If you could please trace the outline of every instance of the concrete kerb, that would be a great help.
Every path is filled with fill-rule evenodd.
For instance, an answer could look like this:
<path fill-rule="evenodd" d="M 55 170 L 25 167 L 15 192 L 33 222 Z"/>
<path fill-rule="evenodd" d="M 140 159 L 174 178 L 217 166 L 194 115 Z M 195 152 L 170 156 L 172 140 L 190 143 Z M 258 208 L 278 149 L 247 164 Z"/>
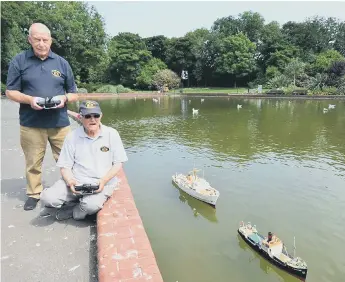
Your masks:
<path fill-rule="evenodd" d="M 159 282 L 163 281 L 157 262 L 137 208 L 129 185 L 124 170 L 121 170 L 118 176 L 120 182 L 118 187 L 113 194 L 104 205 L 102 209 L 97 215 L 97 237 L 98 279 L 99 282 L 132 281 L 150 281 Z M 68 110 L 68 115 L 74 120 L 80 123 L 79 114 Z"/>

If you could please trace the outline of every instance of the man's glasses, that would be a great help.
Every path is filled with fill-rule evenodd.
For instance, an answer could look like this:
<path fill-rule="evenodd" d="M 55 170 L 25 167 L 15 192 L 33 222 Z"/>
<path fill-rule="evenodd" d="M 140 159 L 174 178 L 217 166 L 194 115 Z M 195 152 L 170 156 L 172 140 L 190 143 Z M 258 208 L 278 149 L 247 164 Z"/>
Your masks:
<path fill-rule="evenodd" d="M 94 117 L 95 119 L 100 118 L 100 115 L 99 114 L 95 114 L 91 115 L 92 114 L 89 114 L 82 116 L 86 119 L 91 119 L 89 118 Z"/>

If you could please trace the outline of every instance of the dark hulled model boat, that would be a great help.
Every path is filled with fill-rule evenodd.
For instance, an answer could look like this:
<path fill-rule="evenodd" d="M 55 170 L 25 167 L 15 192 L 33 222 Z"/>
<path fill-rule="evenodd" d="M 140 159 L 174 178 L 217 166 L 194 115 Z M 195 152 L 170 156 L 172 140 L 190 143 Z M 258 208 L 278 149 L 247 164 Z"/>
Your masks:
<path fill-rule="evenodd" d="M 307 276 L 307 265 L 305 261 L 298 257 L 291 256 L 287 251 L 285 246 L 281 240 L 270 232 L 266 238 L 262 235 L 258 233 L 255 226 L 253 226 L 249 223 L 245 224 L 241 222 L 239 227 L 238 232 L 244 241 L 253 249 L 270 262 L 294 276 L 295 276 L 304 281 Z"/>

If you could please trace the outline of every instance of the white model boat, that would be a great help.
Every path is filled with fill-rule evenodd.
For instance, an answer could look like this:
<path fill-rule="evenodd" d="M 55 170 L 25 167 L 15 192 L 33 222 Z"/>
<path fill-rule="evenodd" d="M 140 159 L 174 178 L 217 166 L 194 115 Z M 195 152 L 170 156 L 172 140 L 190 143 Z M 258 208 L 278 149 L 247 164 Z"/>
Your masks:
<path fill-rule="evenodd" d="M 215 207 L 217 201 L 220 194 L 217 190 L 210 185 L 204 178 L 199 177 L 196 175 L 197 169 L 192 169 L 194 170 L 187 175 L 181 174 L 176 174 L 172 176 L 173 182 L 182 190 L 193 197 L 197 199 L 207 203 Z"/>

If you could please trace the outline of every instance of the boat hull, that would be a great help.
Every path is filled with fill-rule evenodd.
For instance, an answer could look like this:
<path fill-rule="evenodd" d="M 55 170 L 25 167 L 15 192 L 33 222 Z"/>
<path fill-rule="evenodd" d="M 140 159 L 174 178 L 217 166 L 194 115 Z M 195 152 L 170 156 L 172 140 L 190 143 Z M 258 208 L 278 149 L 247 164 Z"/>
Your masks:
<path fill-rule="evenodd" d="M 215 207 L 219 196 L 219 192 L 217 195 L 202 195 L 187 187 L 183 185 L 173 176 L 172 179 L 174 184 L 180 188 L 182 190 L 191 196 L 212 206 Z"/>
<path fill-rule="evenodd" d="M 279 268 L 292 275 L 303 281 L 305 281 L 307 276 L 307 269 L 296 269 L 290 266 L 285 264 L 276 258 L 274 256 L 273 258 L 256 244 L 252 242 L 243 234 L 238 230 L 238 233 L 245 242 L 255 251 L 264 258 Z"/>

